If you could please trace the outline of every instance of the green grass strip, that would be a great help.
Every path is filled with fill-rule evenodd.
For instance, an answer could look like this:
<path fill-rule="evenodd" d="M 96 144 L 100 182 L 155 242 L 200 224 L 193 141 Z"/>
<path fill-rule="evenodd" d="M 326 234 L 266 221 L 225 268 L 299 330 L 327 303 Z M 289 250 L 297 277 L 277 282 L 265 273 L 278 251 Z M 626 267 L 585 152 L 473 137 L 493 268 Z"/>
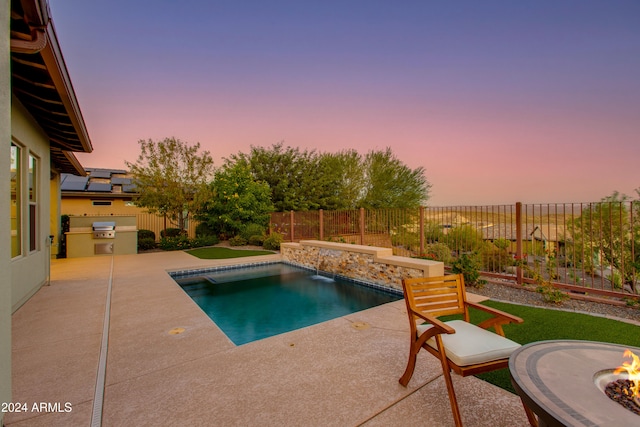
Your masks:
<path fill-rule="evenodd" d="M 198 248 L 186 251 L 189 254 L 202 259 L 225 259 L 266 255 L 273 255 L 274 253 L 270 251 L 258 250 L 238 250 L 222 247 L 209 247 L 207 248 Z"/>
<path fill-rule="evenodd" d="M 521 324 L 512 324 L 503 326 L 505 335 L 512 340 L 524 345 L 532 342 L 550 340 L 564 339 L 606 342 L 636 347 L 640 347 L 640 326 L 606 318 L 593 316 L 585 314 L 503 303 L 489 300 L 483 302 L 483 304 L 509 313 L 522 318 L 525 322 Z M 510 381 L 508 368 L 476 376 L 506 390 L 515 393 Z M 489 317 L 486 313 L 472 309 L 470 313 L 471 322 L 476 324 Z M 442 317 L 442 320 L 453 320 L 454 316 Z M 620 362 L 623 358 L 621 353 Z"/>

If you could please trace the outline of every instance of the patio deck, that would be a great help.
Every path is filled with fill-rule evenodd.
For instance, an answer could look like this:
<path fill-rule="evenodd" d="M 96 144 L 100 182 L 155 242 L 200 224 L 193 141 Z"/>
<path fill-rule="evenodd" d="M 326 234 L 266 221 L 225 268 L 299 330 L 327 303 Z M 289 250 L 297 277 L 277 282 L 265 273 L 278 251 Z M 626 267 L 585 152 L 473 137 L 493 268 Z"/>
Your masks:
<path fill-rule="evenodd" d="M 406 389 L 398 383 L 408 356 L 408 325 L 403 301 L 398 301 L 285 334 L 236 347 L 166 273 L 170 270 L 278 259 L 280 255 L 226 260 L 200 260 L 182 252 L 161 253 L 53 260 L 51 285 L 44 287 L 13 315 L 13 402 L 27 402 L 28 412 L 5 414 L 6 426 L 87 426 L 97 419 L 105 426 L 143 425 L 236 426 L 256 425 L 355 426 L 452 426 L 453 421 L 439 362 L 427 354 L 420 356 L 414 377 Z M 527 426 L 527 420 L 518 397 L 473 377 L 463 378 L 453 376 L 465 426 Z M 111 305 L 103 405 L 94 404 L 107 296 L 111 284 Z M 61 412 L 31 412 L 32 404 L 60 402 Z M 177 327 L 186 331 L 173 335 L 168 332 Z M 71 412 L 64 412 L 66 401 L 71 403 Z M 370 327 L 355 328 L 361 321 Z"/>

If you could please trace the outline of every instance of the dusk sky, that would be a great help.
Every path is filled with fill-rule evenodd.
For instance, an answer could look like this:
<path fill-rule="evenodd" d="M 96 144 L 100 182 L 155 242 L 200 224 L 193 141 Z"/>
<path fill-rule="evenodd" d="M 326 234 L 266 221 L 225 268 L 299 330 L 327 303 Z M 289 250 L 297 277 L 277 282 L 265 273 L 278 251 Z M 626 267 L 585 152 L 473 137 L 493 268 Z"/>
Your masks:
<path fill-rule="evenodd" d="M 640 179 L 640 0 L 460 1 L 393 1 L 351 0 L 334 1 L 78 0 L 49 0 L 54 24 L 94 149 L 93 154 L 77 155 L 84 167 L 125 168 L 124 160 L 136 161 L 139 139 L 160 139 L 173 136 L 190 143 L 200 142 L 220 167 L 223 157 L 283 141 L 285 145 L 323 152 L 355 149 L 362 153 L 389 147 L 409 168 L 423 167 L 431 188 L 430 206 L 524 203 L 592 202 L 619 191 L 635 198 Z"/>

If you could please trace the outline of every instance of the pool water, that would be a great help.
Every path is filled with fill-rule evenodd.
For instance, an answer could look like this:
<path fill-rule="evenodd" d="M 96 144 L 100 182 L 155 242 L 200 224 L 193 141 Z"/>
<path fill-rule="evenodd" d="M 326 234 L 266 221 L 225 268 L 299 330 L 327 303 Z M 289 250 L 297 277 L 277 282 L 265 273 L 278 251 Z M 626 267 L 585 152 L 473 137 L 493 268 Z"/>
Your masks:
<path fill-rule="evenodd" d="M 286 264 L 270 264 L 262 266 L 232 269 L 174 277 L 176 281 L 235 344 L 239 345 L 305 327 L 389 302 L 401 299 L 400 295 L 368 287 L 343 279 L 317 275 L 313 272 Z"/>

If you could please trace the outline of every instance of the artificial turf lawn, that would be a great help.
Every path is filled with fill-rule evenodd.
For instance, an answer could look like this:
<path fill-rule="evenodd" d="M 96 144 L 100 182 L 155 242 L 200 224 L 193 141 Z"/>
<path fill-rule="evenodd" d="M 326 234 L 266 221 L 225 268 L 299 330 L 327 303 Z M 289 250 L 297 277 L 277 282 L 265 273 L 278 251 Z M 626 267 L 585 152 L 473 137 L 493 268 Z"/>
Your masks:
<path fill-rule="evenodd" d="M 198 248 L 186 251 L 189 254 L 202 259 L 225 259 L 254 256 L 265 255 L 273 255 L 275 252 L 260 250 L 236 250 L 223 247 L 209 247 L 207 248 Z"/>
<path fill-rule="evenodd" d="M 606 342 L 636 347 L 640 347 L 640 326 L 605 318 L 578 313 L 509 304 L 489 300 L 483 302 L 483 304 L 509 313 L 522 318 L 525 323 L 504 325 L 503 330 L 508 338 L 523 345 L 532 342 L 549 340 L 566 339 Z M 497 371 L 476 375 L 480 378 L 509 391 L 515 393 L 510 381 L 508 369 L 502 369 Z M 473 309 L 470 312 L 471 322 L 477 324 L 490 315 Z M 441 320 L 451 320 L 455 316 L 449 316 Z M 621 353 L 620 362 L 624 359 Z"/>

